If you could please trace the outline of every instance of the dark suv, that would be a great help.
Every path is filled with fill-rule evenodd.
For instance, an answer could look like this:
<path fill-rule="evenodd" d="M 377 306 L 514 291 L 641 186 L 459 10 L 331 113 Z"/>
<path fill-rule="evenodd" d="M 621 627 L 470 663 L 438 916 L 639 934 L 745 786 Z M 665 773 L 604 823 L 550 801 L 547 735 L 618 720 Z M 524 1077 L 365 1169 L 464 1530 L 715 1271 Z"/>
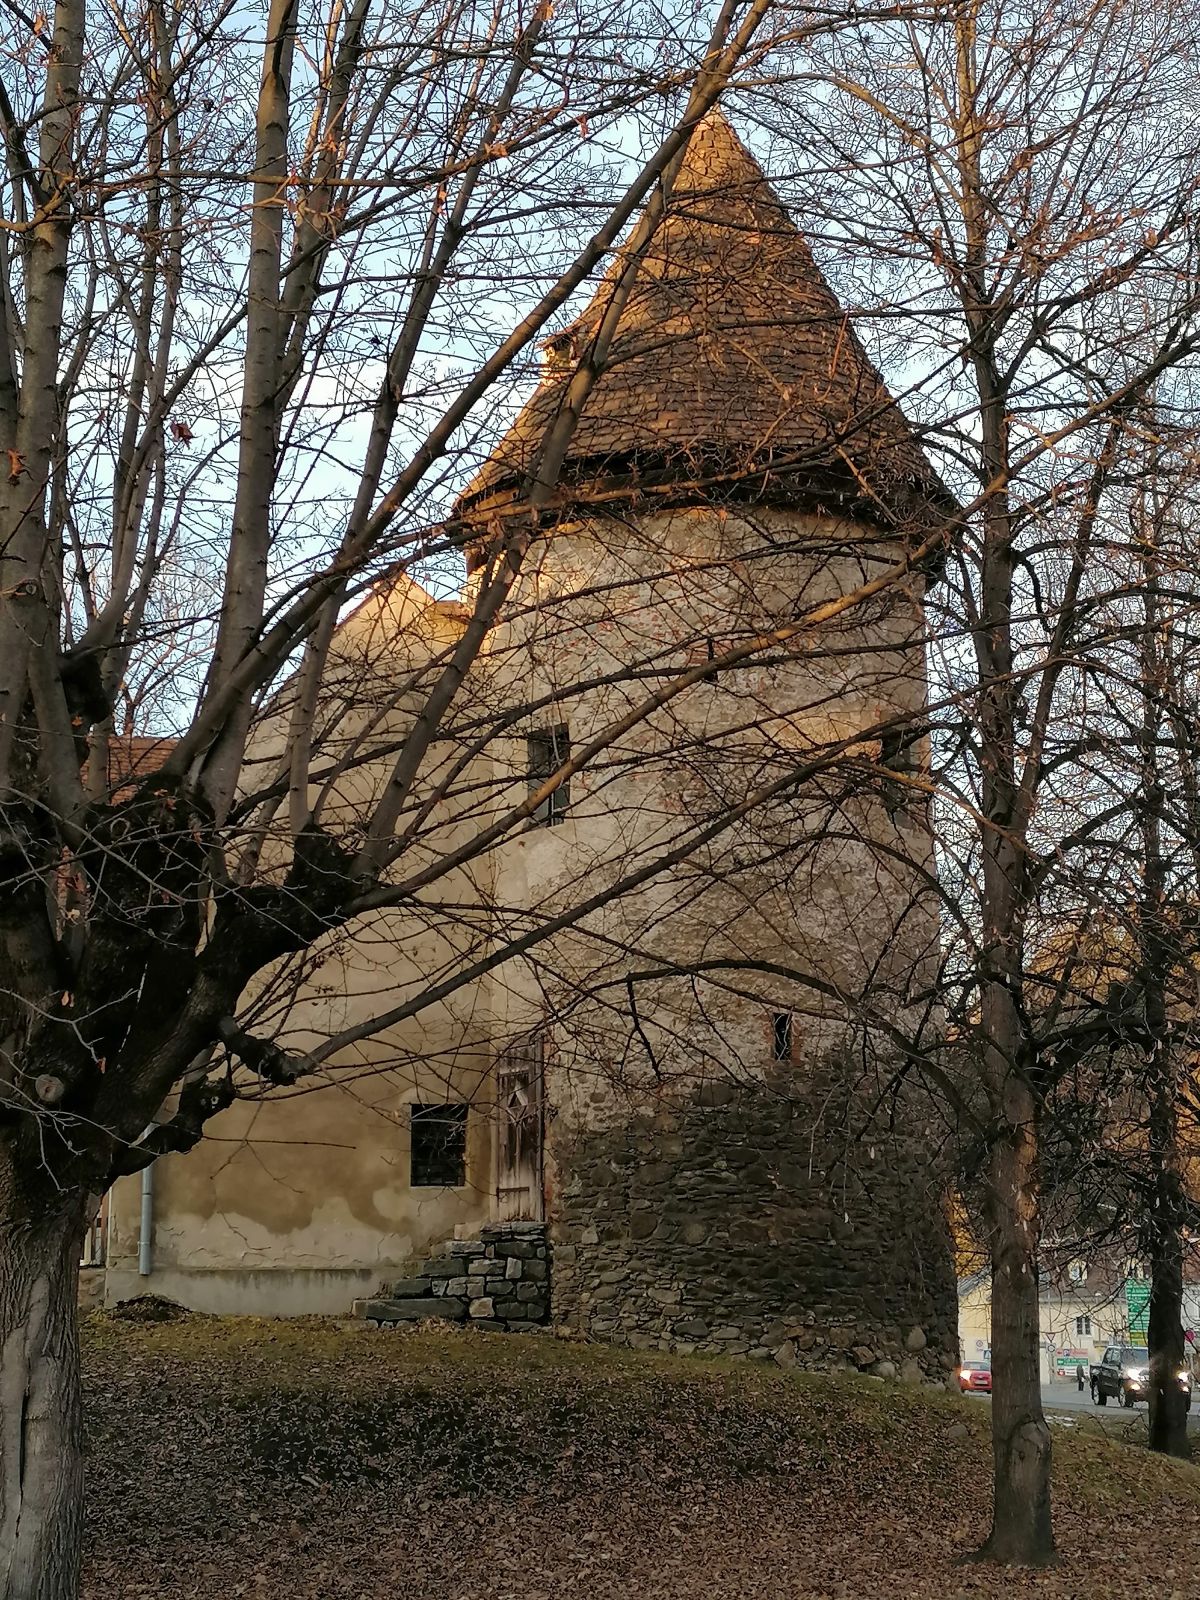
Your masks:
<path fill-rule="evenodd" d="M 1125 1407 L 1130 1408 L 1139 1400 L 1147 1399 L 1149 1391 L 1149 1356 L 1146 1347 L 1113 1346 L 1107 1347 L 1100 1364 L 1091 1368 L 1091 1391 L 1093 1403 L 1105 1407 L 1109 1398 L 1120 1399 Z M 1178 1372 L 1177 1379 L 1186 1396 L 1186 1406 L 1190 1411 L 1191 1397 L 1191 1375 L 1186 1369 Z"/>

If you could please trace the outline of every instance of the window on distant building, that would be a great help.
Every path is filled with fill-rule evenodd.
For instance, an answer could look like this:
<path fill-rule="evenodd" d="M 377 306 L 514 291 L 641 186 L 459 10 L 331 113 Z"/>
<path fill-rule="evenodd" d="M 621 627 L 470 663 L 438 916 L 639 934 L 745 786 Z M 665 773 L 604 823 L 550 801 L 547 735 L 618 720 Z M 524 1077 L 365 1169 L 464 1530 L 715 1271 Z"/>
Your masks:
<path fill-rule="evenodd" d="M 1126 1274 L 1127 1278 L 1136 1282 L 1145 1282 L 1148 1278 L 1148 1270 L 1144 1264 L 1131 1258 L 1127 1263 Z"/>
<path fill-rule="evenodd" d="M 1085 1315 L 1075 1318 L 1075 1332 L 1078 1337 L 1090 1337 L 1092 1333 L 1092 1322 L 1090 1316 Z"/>
<path fill-rule="evenodd" d="M 777 1062 L 791 1062 L 793 1058 L 793 1017 L 791 1013 L 775 1013 L 772 1018 L 772 1049 L 773 1059 Z"/>
<path fill-rule="evenodd" d="M 1073 1284 L 1079 1285 L 1085 1281 L 1088 1273 L 1087 1262 L 1080 1260 L 1076 1260 L 1069 1263 L 1067 1270 L 1068 1279 Z"/>
<path fill-rule="evenodd" d="M 464 1103 L 428 1105 L 414 1104 L 411 1109 L 411 1140 L 410 1183 L 412 1187 L 460 1187 L 465 1184 L 467 1107 Z"/>
<path fill-rule="evenodd" d="M 530 734 L 527 739 L 527 765 L 529 789 L 531 793 L 535 791 L 570 758 L 570 743 L 568 729 L 563 726 Z M 571 780 L 567 779 L 537 807 L 533 814 L 534 823 L 551 827 L 562 821 L 569 804 Z"/>

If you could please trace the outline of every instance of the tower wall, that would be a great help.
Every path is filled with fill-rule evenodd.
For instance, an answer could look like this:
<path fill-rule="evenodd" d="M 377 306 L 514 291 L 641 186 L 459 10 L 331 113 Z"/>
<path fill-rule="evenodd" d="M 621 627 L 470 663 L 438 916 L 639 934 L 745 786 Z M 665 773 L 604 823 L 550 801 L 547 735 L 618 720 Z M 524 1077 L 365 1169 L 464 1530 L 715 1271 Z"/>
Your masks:
<path fill-rule="evenodd" d="M 635 1346 L 757 1352 L 819 1365 L 915 1362 L 933 1374 L 956 1359 L 955 1291 L 939 1168 L 943 1135 L 919 1087 L 890 1092 L 898 1061 L 884 1034 L 915 1027 L 937 959 L 937 910 L 927 890 L 933 855 L 919 800 L 889 807 L 873 727 L 925 703 L 920 578 L 686 690 L 613 741 L 573 783 L 566 820 L 504 845 L 497 859 L 496 902 L 548 914 L 674 850 L 693 827 L 712 830 L 706 842 L 557 938 L 521 971 L 505 967 L 494 1008 L 544 1032 L 547 1049 L 547 1209 L 553 1235 L 553 1315 L 594 1335 Z M 869 527 L 823 517 L 699 508 L 634 519 L 598 518 L 554 533 L 537 548 L 488 660 L 495 693 L 532 707 L 528 726 L 567 725 L 576 752 L 680 670 L 850 595 L 898 558 L 900 550 Z M 718 826 L 744 796 L 774 783 L 779 792 L 731 825 Z M 791 1015 L 789 1060 L 780 1061 L 774 1017 Z"/>

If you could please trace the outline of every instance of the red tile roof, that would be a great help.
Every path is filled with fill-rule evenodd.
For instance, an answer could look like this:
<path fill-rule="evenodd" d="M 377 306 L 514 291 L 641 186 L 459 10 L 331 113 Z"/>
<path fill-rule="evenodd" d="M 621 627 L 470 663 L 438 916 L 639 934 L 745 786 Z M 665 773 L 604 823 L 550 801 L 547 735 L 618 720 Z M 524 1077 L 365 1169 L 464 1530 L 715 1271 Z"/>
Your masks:
<path fill-rule="evenodd" d="M 172 738 L 112 734 L 108 746 L 108 780 L 110 791 L 114 795 L 161 768 L 179 742 Z"/>

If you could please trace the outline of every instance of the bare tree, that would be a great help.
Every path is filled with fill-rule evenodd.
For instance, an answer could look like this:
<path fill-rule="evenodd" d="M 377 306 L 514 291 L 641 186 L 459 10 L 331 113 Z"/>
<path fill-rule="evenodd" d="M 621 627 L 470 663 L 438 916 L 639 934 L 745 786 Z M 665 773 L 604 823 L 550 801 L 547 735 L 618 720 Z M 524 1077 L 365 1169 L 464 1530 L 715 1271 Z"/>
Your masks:
<path fill-rule="evenodd" d="M 731 0 L 701 26 L 667 13 L 506 8 L 372 9 L 364 3 L 307 14 L 289 0 L 271 5 L 263 34 L 227 4 L 100 15 L 63 0 L 48 27 L 14 8 L 22 45 L 5 65 L 6 212 L 0 363 L 0 791 L 3 797 L 2 1024 L 0 1545 L 5 1596 L 68 1596 L 77 1578 L 81 1477 L 74 1294 L 79 1242 L 92 1197 L 165 1150 L 186 1148 L 237 1091 L 233 1069 L 209 1070 L 219 1050 L 267 1085 L 288 1086 L 307 1065 L 237 1020 L 239 998 L 256 975 L 361 916 L 379 914 L 484 853 L 586 764 L 672 697 L 659 685 L 486 829 L 422 855 L 407 826 L 436 803 L 438 738 L 473 661 L 514 587 L 693 129 L 737 73 L 831 25 L 829 17 Z M 344 607 L 382 578 L 390 589 L 454 560 L 468 529 L 446 518 L 446 487 L 521 373 L 520 358 L 624 237 L 603 318 L 540 436 L 515 509 L 488 527 L 472 602 L 456 632 L 409 678 L 402 731 L 371 753 L 387 756 L 387 781 L 325 827 L 318 798 L 358 764 L 352 747 L 324 764 L 314 726 Z M 118 737 L 153 695 L 157 713 L 142 732 L 177 735 L 151 777 L 131 772 Z M 267 777 L 245 768 L 250 729 L 285 705 L 286 735 Z M 768 783 L 675 846 L 686 854 L 775 792 Z M 762 651 L 838 612 L 827 605 L 746 646 Z M 496 950 L 450 964 L 443 992 L 503 958 Z M 607 894 L 652 877 L 670 852 L 651 853 Z M 508 940 L 509 954 L 547 936 L 546 924 Z M 559 914 L 567 927 L 590 910 L 583 894 Z M 622 139 L 650 148 L 640 165 L 621 155 Z M 590 133 L 615 128 L 608 157 Z"/>
<path fill-rule="evenodd" d="M 1188 1453 L 1184 1395 L 1177 1377 L 1184 1364 L 1183 1271 L 1196 1213 L 1191 1168 L 1197 1150 L 1194 1095 L 1197 830 L 1195 758 L 1194 436 L 1181 423 L 1190 409 L 1177 384 L 1174 406 L 1142 406 L 1122 448 L 1122 461 L 1101 519 L 1107 592 L 1097 585 L 1086 683 L 1091 705 L 1069 763 L 1074 780 L 1074 847 L 1054 864 L 1039 911 L 1044 962 L 1031 990 L 1037 1011 L 1058 1020 L 1060 1077 L 1049 1106 L 1048 1195 L 1055 1230 L 1075 1254 L 1146 1260 L 1150 1269 L 1150 1447 L 1180 1456 Z"/>
<path fill-rule="evenodd" d="M 939 781 L 940 876 L 954 949 L 945 965 L 947 1004 L 958 1038 L 974 1052 L 981 1098 L 959 1091 L 959 1101 L 979 1114 L 985 1224 L 993 1278 L 994 1518 L 981 1557 L 1017 1563 L 1051 1559 L 1050 1435 L 1041 1407 L 1038 1359 L 1038 1249 L 1041 1226 L 1041 1132 L 1063 1041 L 1033 1019 L 1025 935 L 1050 861 L 1072 841 L 1055 827 L 1056 787 L 1078 741 L 1072 717 L 1091 630 L 1098 512 L 1109 489 L 1130 409 L 1162 372 L 1191 359 L 1195 338 L 1196 284 L 1192 235 L 1197 158 L 1181 112 L 1189 78 L 1167 63 L 1195 59 L 1190 21 L 1141 4 L 1056 5 L 1036 13 L 966 1 L 931 19 L 915 15 L 889 26 L 844 29 L 778 91 L 789 119 L 803 126 L 810 170 L 796 181 L 875 315 L 881 347 L 902 339 L 913 381 L 906 403 L 941 443 L 948 478 L 967 505 L 970 531 L 954 542 L 946 569 L 944 627 L 935 624 L 933 685 L 954 691 L 960 710 L 931 718 L 935 742 L 946 754 Z"/>

